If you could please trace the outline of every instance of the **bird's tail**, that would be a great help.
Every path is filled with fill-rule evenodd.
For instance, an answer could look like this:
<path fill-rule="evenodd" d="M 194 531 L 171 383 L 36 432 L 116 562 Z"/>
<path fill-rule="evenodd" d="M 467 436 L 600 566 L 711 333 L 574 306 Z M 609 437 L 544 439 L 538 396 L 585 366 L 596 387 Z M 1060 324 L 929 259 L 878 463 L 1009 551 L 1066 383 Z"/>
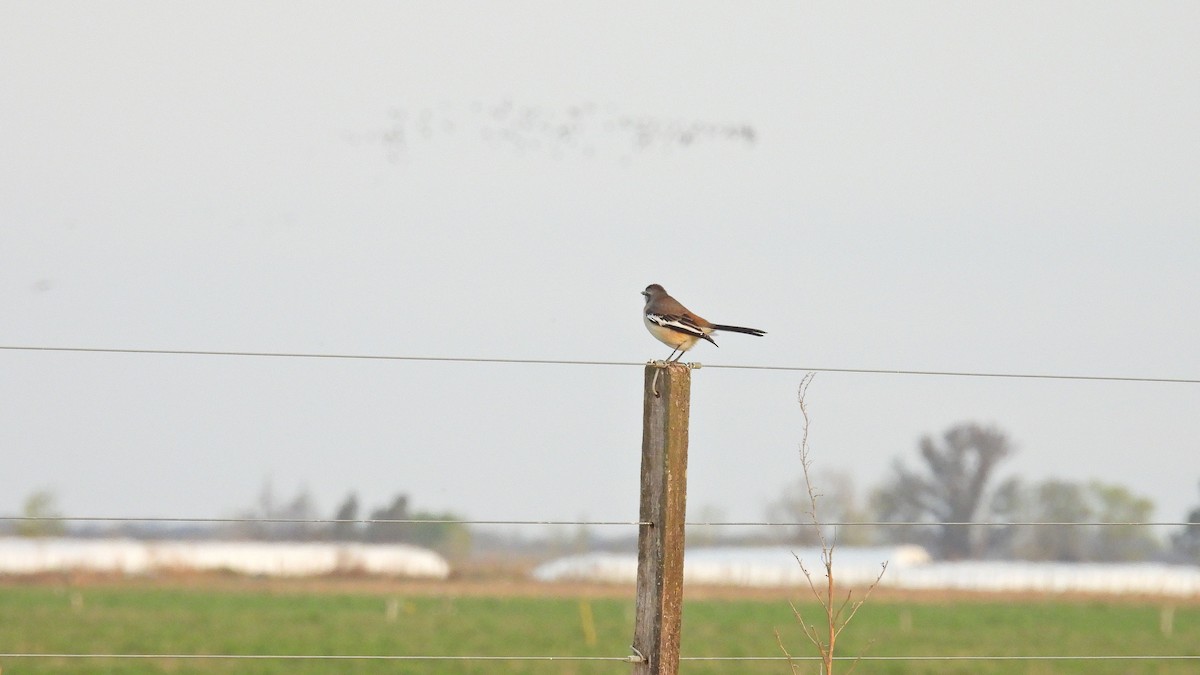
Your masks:
<path fill-rule="evenodd" d="M 719 325 L 715 324 L 711 327 L 716 330 L 741 333 L 757 336 L 762 336 L 766 334 L 765 331 L 757 329 L 727 325 Z"/>

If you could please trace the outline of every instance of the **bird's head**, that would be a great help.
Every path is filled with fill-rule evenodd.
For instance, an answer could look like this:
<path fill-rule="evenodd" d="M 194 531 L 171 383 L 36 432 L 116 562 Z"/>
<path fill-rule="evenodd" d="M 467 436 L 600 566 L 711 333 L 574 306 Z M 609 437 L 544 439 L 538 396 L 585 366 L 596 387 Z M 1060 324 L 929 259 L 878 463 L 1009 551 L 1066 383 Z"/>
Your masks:
<path fill-rule="evenodd" d="M 641 293 L 643 296 L 649 298 L 653 294 L 665 294 L 665 289 L 661 285 L 655 284 L 651 284 Z"/>

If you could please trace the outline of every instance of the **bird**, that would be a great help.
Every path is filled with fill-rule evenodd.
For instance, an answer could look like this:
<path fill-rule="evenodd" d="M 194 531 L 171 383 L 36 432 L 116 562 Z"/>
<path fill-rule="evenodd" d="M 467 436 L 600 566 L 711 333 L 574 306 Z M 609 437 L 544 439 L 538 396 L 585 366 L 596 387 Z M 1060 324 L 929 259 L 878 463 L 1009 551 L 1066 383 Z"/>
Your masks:
<path fill-rule="evenodd" d="M 693 313 L 674 298 L 660 284 L 651 284 L 641 293 L 646 299 L 644 310 L 644 322 L 647 330 L 657 339 L 673 349 L 666 362 L 677 361 L 701 339 L 718 346 L 711 334 L 716 331 L 734 332 L 758 336 L 766 335 L 765 331 L 758 329 L 712 323 Z"/>

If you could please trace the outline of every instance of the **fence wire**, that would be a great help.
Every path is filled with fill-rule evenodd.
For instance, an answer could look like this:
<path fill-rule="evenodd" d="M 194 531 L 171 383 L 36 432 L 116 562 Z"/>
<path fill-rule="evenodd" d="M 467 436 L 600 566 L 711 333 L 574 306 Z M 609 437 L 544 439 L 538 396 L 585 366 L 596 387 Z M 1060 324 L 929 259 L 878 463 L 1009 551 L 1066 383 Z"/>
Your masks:
<path fill-rule="evenodd" d="M 392 655 L 250 654 L 160 654 L 138 653 L 61 653 L 11 652 L 0 654 L 0 658 L 59 659 L 123 659 L 127 660 L 148 659 L 209 660 L 362 661 L 530 661 L 599 661 L 639 663 L 637 656 L 458 655 Z M 860 661 L 893 662 L 899 661 L 922 662 L 944 661 L 951 662 L 1008 661 L 1028 662 L 1041 661 L 1200 661 L 1200 655 L 894 655 L 833 656 L 833 660 L 845 662 Z M 820 656 L 680 656 L 680 661 L 705 662 L 742 662 L 821 661 Z"/>
<path fill-rule="evenodd" d="M 373 525 L 403 524 L 412 525 L 433 525 L 442 524 L 488 526 L 492 525 L 525 526 L 651 526 L 653 522 L 632 520 L 489 520 L 463 519 L 364 519 L 213 517 L 148 517 L 126 516 L 26 516 L 0 515 L 0 522 L 57 522 L 150 523 L 229 524 L 308 524 L 321 525 L 344 524 Z M 821 521 L 820 527 L 928 527 L 961 526 L 994 527 L 1022 526 L 1085 527 L 1123 527 L 1194 526 L 1200 523 L 1184 521 L 993 521 L 980 522 L 904 521 Z M 691 527 L 813 527 L 813 522 L 747 521 L 688 521 L 684 525 Z"/>
<path fill-rule="evenodd" d="M 317 352 L 235 351 L 166 349 L 34 346 L 30 345 L 0 345 L 0 350 L 11 351 L 162 355 L 175 356 L 208 356 L 354 360 L 397 361 L 451 363 L 594 366 L 628 367 L 645 366 L 648 362 L 560 359 L 535 359 L 471 357 L 413 356 L 399 355 L 323 353 Z M 1152 383 L 1200 384 L 1200 378 L 1039 373 L 863 368 L 718 364 L 695 364 L 697 368 L 767 371 L 839 373 L 852 374 L 958 377 Z"/>

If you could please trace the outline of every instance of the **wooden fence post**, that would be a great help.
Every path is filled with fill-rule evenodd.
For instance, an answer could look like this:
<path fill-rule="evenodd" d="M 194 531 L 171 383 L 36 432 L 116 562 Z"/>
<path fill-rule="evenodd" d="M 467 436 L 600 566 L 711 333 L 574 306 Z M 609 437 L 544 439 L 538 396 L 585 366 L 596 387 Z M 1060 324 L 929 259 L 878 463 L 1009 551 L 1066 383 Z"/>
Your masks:
<path fill-rule="evenodd" d="M 634 647 L 644 660 L 633 667 L 633 675 L 675 675 L 678 671 L 682 601 L 686 502 L 686 477 L 690 399 L 690 368 L 687 364 L 672 363 L 668 364 L 648 364 L 645 369 L 644 413 L 641 476 L 640 521 L 644 523 L 639 530 Z"/>

